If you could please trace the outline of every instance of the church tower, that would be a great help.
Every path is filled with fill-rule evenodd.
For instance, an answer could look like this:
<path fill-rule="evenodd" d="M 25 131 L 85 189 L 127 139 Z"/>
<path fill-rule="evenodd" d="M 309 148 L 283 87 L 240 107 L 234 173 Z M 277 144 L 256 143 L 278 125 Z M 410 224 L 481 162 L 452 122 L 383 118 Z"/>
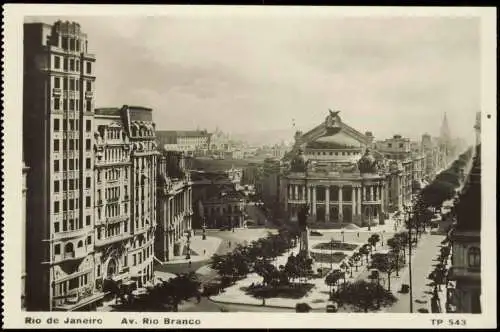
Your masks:
<path fill-rule="evenodd" d="M 443 121 L 441 127 L 440 133 L 440 137 L 443 143 L 447 145 L 450 144 L 451 138 L 451 136 L 447 118 L 447 115 L 445 111 Z"/>
<path fill-rule="evenodd" d="M 474 127 L 476 136 L 476 140 L 475 144 L 476 146 L 480 144 L 481 140 L 481 112 L 477 112 L 476 115 L 475 125 Z"/>

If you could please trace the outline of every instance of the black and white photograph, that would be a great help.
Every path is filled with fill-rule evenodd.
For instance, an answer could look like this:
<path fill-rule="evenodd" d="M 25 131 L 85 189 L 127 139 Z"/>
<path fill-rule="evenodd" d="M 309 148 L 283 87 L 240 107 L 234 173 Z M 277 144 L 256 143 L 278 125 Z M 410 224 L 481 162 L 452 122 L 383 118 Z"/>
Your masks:
<path fill-rule="evenodd" d="M 485 19 L 478 15 L 418 15 L 417 8 L 395 15 L 335 14 L 335 8 L 294 10 L 281 7 L 228 11 L 225 5 L 203 14 L 206 6 L 182 6 L 181 10 L 143 6 L 125 16 L 116 4 L 99 13 L 96 5 L 71 5 L 66 9 L 56 5 L 39 5 L 47 11 L 27 11 L 16 21 L 17 79 L 18 108 L 4 107 L 4 111 L 19 117 L 12 146 L 4 142 L 3 151 L 15 150 L 17 161 L 2 168 L 13 168 L 15 221 L 4 217 L 12 232 L 3 227 L 6 253 L 2 278 L 13 272 L 9 306 L 19 317 L 14 325 L 42 327 L 48 317 L 59 317 L 59 326 L 100 327 L 107 315 L 115 317 L 112 324 L 154 327 L 203 325 L 203 314 L 275 313 L 321 314 L 323 323 L 356 314 L 354 323 L 403 313 L 430 328 L 467 328 L 473 320 L 497 312 L 489 297 L 496 293 L 496 285 L 484 278 L 496 278 L 495 177 L 496 161 L 496 98 L 485 103 L 487 85 L 497 81 L 484 78 L 485 72 L 496 74 L 496 62 L 485 70 Z M 244 315 L 231 322 L 236 328 Z"/>

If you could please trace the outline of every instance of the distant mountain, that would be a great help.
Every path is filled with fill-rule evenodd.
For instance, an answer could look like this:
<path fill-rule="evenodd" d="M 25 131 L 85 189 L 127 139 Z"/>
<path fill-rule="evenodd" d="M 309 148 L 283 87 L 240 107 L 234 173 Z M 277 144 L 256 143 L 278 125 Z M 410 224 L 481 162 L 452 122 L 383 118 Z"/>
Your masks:
<path fill-rule="evenodd" d="M 275 129 L 273 130 L 260 130 L 248 132 L 235 133 L 231 133 L 231 137 L 234 139 L 241 140 L 247 142 L 248 144 L 260 146 L 265 145 L 269 145 L 280 144 L 282 141 L 286 143 L 293 141 L 294 131 L 293 129 Z"/>

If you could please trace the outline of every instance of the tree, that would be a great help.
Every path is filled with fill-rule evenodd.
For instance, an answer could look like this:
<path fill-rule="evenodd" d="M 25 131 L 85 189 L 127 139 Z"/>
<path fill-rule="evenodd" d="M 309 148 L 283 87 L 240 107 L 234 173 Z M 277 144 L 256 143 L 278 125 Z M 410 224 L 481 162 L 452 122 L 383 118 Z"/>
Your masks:
<path fill-rule="evenodd" d="M 326 276 L 328 277 L 325 278 L 325 282 L 329 287 L 330 285 L 330 293 L 332 296 L 332 287 L 333 287 L 337 286 L 340 279 L 345 278 L 345 272 L 341 271 L 340 269 L 336 269 Z"/>
<path fill-rule="evenodd" d="M 344 286 L 346 282 L 346 275 L 349 268 L 349 265 L 347 263 L 343 262 L 339 266 L 342 271 L 343 269 L 343 276 Z"/>
<path fill-rule="evenodd" d="M 407 263 L 406 262 L 406 248 L 408 247 L 409 243 L 408 244 L 409 238 L 409 233 L 405 231 L 403 232 L 398 233 L 393 237 L 397 238 L 402 250 L 403 250 L 403 264 Z"/>
<path fill-rule="evenodd" d="M 400 257 L 400 254 L 402 246 L 400 242 L 400 238 L 398 237 L 394 237 L 387 240 L 387 244 L 390 248 L 391 254 L 392 252 L 395 256 Z M 395 272 L 396 270 L 396 276 L 399 276 L 400 263 L 400 259 L 396 259 L 396 267 Z"/>
<path fill-rule="evenodd" d="M 388 285 L 388 289 L 390 292 L 390 288 L 391 274 L 396 270 L 397 264 L 397 260 L 400 258 L 390 253 L 388 254 L 372 254 L 372 267 L 382 272 L 387 273 Z"/>
<path fill-rule="evenodd" d="M 357 273 L 358 271 L 358 264 L 361 260 L 362 257 L 360 253 L 356 252 L 352 255 L 352 257 L 356 271 Z"/>
<path fill-rule="evenodd" d="M 370 250 L 368 249 L 368 245 L 366 245 L 362 246 L 359 250 L 359 252 L 360 254 L 365 256 L 366 258 L 366 263 L 368 266 L 369 262 L 369 257 L 368 257 L 370 253 Z"/>
<path fill-rule="evenodd" d="M 376 245 L 380 240 L 380 235 L 378 234 L 372 234 L 368 240 L 368 242 L 376 251 Z"/>
<path fill-rule="evenodd" d="M 349 284 L 337 292 L 336 296 L 340 305 L 342 306 L 346 304 L 352 305 L 356 308 L 365 312 L 366 313 L 370 310 L 374 310 L 378 307 L 377 303 L 380 303 L 384 305 L 389 305 L 395 302 L 396 299 L 392 293 L 386 290 L 378 284 L 365 281 L 366 280 L 359 280 Z"/>

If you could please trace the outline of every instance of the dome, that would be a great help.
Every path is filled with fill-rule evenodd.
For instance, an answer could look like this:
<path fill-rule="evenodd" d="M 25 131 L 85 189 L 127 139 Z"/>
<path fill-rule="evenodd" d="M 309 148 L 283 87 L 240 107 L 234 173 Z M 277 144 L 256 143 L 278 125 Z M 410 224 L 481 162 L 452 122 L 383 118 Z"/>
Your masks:
<path fill-rule="evenodd" d="M 312 148 L 340 149 L 362 149 L 362 143 L 356 139 L 350 136 L 343 132 L 339 129 L 334 129 L 335 133 L 319 138 L 313 142 L 308 143 L 307 147 Z"/>
<path fill-rule="evenodd" d="M 362 158 L 358 161 L 358 166 L 360 173 L 375 173 L 378 171 L 377 162 L 376 160 L 369 149 L 366 149 L 366 151 Z"/>
<path fill-rule="evenodd" d="M 308 160 L 301 149 L 300 149 L 297 154 L 291 161 L 291 171 L 296 172 L 305 172 L 305 171 L 307 167 Z"/>

